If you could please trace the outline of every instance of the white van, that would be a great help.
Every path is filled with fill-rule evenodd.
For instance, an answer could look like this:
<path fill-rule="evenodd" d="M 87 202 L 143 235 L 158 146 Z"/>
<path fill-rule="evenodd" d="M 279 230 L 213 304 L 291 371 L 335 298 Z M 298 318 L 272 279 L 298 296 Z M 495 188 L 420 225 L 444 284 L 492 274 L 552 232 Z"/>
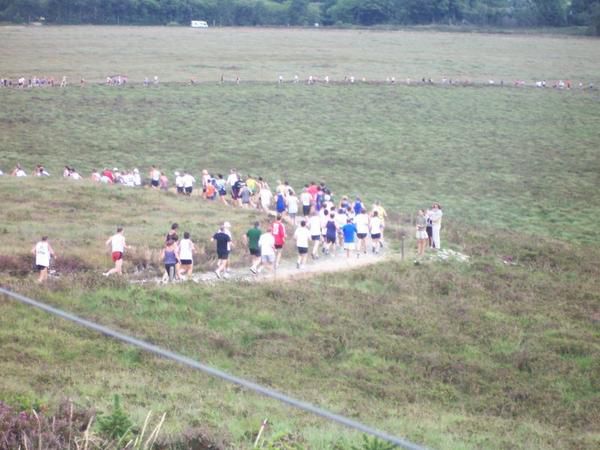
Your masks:
<path fill-rule="evenodd" d="M 191 23 L 191 27 L 196 28 L 208 28 L 208 24 L 206 21 L 198 20 L 192 20 Z"/>

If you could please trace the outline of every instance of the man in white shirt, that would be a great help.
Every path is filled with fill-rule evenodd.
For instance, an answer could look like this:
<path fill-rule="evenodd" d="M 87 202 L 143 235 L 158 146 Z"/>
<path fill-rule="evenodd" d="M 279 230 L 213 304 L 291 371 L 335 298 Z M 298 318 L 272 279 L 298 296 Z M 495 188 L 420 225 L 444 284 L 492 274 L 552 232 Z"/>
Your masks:
<path fill-rule="evenodd" d="M 192 175 L 187 172 L 184 172 L 183 179 L 184 191 L 185 195 L 191 196 L 193 189 L 193 185 L 195 184 L 196 180 Z"/>
<path fill-rule="evenodd" d="M 369 218 L 366 213 L 365 209 L 362 209 L 359 214 L 355 215 L 354 222 L 356 226 L 356 233 L 358 240 L 357 250 L 357 254 L 360 254 L 361 250 L 366 254 L 367 250 L 366 238 L 369 232 Z"/>
<path fill-rule="evenodd" d="M 106 241 L 106 246 L 111 245 L 111 255 L 112 259 L 116 266 L 102 275 L 108 276 L 114 273 L 122 274 L 123 255 L 126 248 L 130 248 L 126 244 L 124 235 L 123 234 L 123 228 L 118 226 L 117 232 Z"/>
<path fill-rule="evenodd" d="M 178 194 L 184 194 L 184 180 L 183 175 L 179 174 L 181 173 L 177 171 L 175 173 L 174 171 L 176 189 Z"/>
<path fill-rule="evenodd" d="M 180 264 L 179 276 L 183 279 L 192 275 L 193 269 L 193 254 L 196 253 L 196 248 L 194 243 L 190 238 L 190 233 L 186 231 L 184 234 L 184 238 L 179 242 L 178 251 L 178 257 Z"/>
<path fill-rule="evenodd" d="M 308 191 L 308 186 L 305 186 L 304 190 L 303 191 L 300 196 L 300 201 L 302 205 L 303 213 L 304 217 L 308 217 L 310 213 L 312 196 L 311 195 Z"/>
<path fill-rule="evenodd" d="M 48 276 L 48 269 L 50 264 L 50 260 L 52 257 L 57 258 L 51 246 L 48 242 L 48 236 L 43 236 L 41 240 L 32 248 L 32 254 L 35 255 L 35 261 L 36 267 L 39 272 L 38 284 L 47 280 Z"/>
<path fill-rule="evenodd" d="M 309 220 L 309 228 L 311 239 L 314 243 L 311 255 L 313 259 L 319 259 L 318 251 L 321 239 L 321 219 L 318 213 L 315 211 Z"/>
<path fill-rule="evenodd" d="M 308 254 L 309 242 L 311 238 L 310 231 L 306 226 L 307 225 L 306 220 L 301 220 L 300 225 L 295 231 L 294 236 L 298 252 L 297 267 L 299 269 L 303 268 L 306 263 L 307 258 Z"/>
<path fill-rule="evenodd" d="M 380 242 L 382 230 L 382 223 L 377 211 L 373 211 L 373 214 L 370 220 L 369 226 L 372 248 L 373 253 L 379 253 L 380 246 Z"/>
<path fill-rule="evenodd" d="M 268 270 L 273 270 L 275 265 L 275 239 L 272 233 L 272 227 L 270 226 L 266 232 L 262 234 L 259 240 L 258 244 L 261 252 L 261 256 L 262 266 L 267 267 Z"/>

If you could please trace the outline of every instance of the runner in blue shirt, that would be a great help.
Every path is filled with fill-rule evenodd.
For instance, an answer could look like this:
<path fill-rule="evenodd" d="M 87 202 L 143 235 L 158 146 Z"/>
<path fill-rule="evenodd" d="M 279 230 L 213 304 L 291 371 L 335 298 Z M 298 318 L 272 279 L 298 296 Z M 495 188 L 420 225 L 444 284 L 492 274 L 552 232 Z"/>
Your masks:
<path fill-rule="evenodd" d="M 355 240 L 357 231 L 356 226 L 353 222 L 353 218 L 349 217 L 346 224 L 342 228 L 343 237 L 344 243 L 344 249 L 348 258 L 351 251 L 355 249 Z"/>

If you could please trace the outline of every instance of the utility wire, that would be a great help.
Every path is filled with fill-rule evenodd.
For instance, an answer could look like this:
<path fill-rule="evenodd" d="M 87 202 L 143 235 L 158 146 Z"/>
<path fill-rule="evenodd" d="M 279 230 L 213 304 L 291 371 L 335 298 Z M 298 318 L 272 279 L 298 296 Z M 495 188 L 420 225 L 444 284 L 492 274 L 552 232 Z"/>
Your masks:
<path fill-rule="evenodd" d="M 413 443 L 403 438 L 397 437 L 380 430 L 371 427 L 357 421 L 329 411 L 309 403 L 294 398 L 277 391 L 242 378 L 232 375 L 189 358 L 111 329 L 107 327 L 79 317 L 75 315 L 37 301 L 22 295 L 0 287 L 0 293 L 19 302 L 39 309 L 105 335 L 192 368 L 274 399 L 278 400 L 293 407 L 322 417 L 345 426 L 376 437 L 409 450 L 426 450 L 426 448 Z"/>

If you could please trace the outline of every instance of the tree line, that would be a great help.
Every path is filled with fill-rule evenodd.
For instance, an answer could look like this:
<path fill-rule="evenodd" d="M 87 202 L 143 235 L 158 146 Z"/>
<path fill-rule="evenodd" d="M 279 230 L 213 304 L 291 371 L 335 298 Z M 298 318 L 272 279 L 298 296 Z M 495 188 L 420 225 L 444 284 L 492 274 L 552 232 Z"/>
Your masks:
<path fill-rule="evenodd" d="M 365 26 L 386 25 L 413 25 L 438 24 L 512 27 L 523 26 L 545 26 L 588 25 L 596 34 L 600 34 L 600 0 L 324 0 L 320 2 L 305 0 L 0 0 L 0 21 L 19 22 L 37 21 L 41 16 L 47 23 L 66 24 L 135 24 L 144 25 L 187 24 L 192 20 L 206 20 L 210 25 L 227 26 L 274 26 L 351 25 Z"/>

